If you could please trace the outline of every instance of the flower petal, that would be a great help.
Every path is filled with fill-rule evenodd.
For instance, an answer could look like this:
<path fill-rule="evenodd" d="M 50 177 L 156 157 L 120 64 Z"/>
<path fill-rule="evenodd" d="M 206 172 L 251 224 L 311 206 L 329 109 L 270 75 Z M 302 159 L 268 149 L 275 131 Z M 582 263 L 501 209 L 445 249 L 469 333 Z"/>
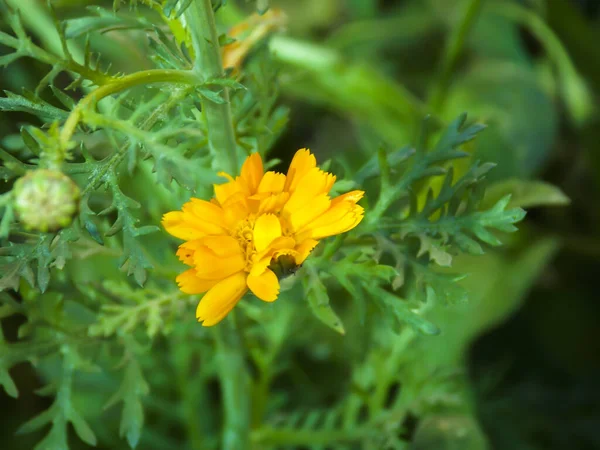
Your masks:
<path fill-rule="evenodd" d="M 221 184 L 213 184 L 216 199 L 222 206 L 233 196 L 240 193 L 244 195 L 248 195 L 247 187 L 245 183 L 241 182 L 239 178 L 238 179 Z"/>
<path fill-rule="evenodd" d="M 199 240 L 201 244 L 207 247 L 216 255 L 222 257 L 235 255 L 242 252 L 242 250 L 238 241 L 238 240 L 231 236 L 222 235 L 224 236 L 208 236 Z"/>
<path fill-rule="evenodd" d="M 222 279 L 244 269 L 245 265 L 245 259 L 241 249 L 238 245 L 238 252 L 227 256 L 220 256 L 205 246 L 200 246 L 194 255 L 194 262 L 196 266 L 197 275 L 204 279 Z"/>
<path fill-rule="evenodd" d="M 180 260 L 185 264 L 190 266 L 194 266 L 194 254 L 197 249 L 201 244 L 201 240 L 194 240 L 185 242 L 178 247 L 176 254 Z"/>
<path fill-rule="evenodd" d="M 264 173 L 263 163 L 259 153 L 252 153 L 245 161 L 242 167 L 240 177 L 240 181 L 244 183 L 250 195 L 256 193 Z"/>
<path fill-rule="evenodd" d="M 279 293 L 280 287 L 278 279 L 274 272 L 267 268 L 261 275 L 256 276 L 249 274 L 247 278 L 247 285 L 254 294 L 260 299 L 264 301 L 271 302 L 277 299 Z"/>
<path fill-rule="evenodd" d="M 331 201 L 328 195 L 323 193 L 306 202 L 302 207 L 292 211 L 288 210 L 286 204 L 286 209 L 284 209 L 283 216 L 287 218 L 292 228 L 292 231 L 300 230 L 305 225 L 325 213 L 330 207 Z"/>
<path fill-rule="evenodd" d="M 323 171 L 318 168 L 313 168 L 306 172 L 298 184 L 296 190 L 292 192 L 284 208 L 284 214 L 292 214 L 296 211 L 305 207 L 311 203 L 314 198 L 320 195 L 327 194 L 335 181 L 335 176 L 329 173 Z"/>
<path fill-rule="evenodd" d="M 272 171 L 267 171 L 264 175 L 259 184 L 257 192 L 260 193 L 281 193 L 284 188 L 286 180 L 286 175 Z"/>
<path fill-rule="evenodd" d="M 296 256 L 296 264 L 301 265 L 319 242 L 313 239 L 307 239 L 298 245 L 297 245 L 295 250 L 298 252 L 298 256 Z"/>
<path fill-rule="evenodd" d="M 189 210 L 192 213 L 199 219 L 219 226 L 223 228 L 227 226 L 224 219 L 224 212 L 222 208 L 215 204 L 207 201 L 196 198 L 191 198 L 189 202 L 183 205 L 183 211 Z"/>
<path fill-rule="evenodd" d="M 181 291 L 187 294 L 197 294 L 202 293 L 207 291 L 220 281 L 218 280 L 206 280 L 198 278 L 195 269 L 189 269 L 176 277 L 176 281 Z"/>
<path fill-rule="evenodd" d="M 361 206 L 349 201 L 344 201 L 333 206 L 325 213 L 304 227 L 301 231 L 309 231 L 312 238 L 317 240 L 342 233 L 348 231 L 358 225 L 362 219 L 364 214 L 364 210 Z"/>
<path fill-rule="evenodd" d="M 205 236 L 211 232 L 219 231 L 213 227 L 209 226 L 208 227 L 200 221 L 193 220 L 193 217 L 180 211 L 175 211 L 164 214 L 162 220 L 162 225 L 168 233 L 180 239 L 187 240 L 191 240 L 198 239 Z"/>
<path fill-rule="evenodd" d="M 199 321 L 203 322 L 203 326 L 211 326 L 217 324 L 228 314 L 247 291 L 246 276 L 245 272 L 237 272 L 222 280 L 217 283 L 203 296 L 198 305 L 196 312 L 196 316 Z"/>
<path fill-rule="evenodd" d="M 281 224 L 278 217 L 273 214 L 264 214 L 259 216 L 254 225 L 254 234 L 253 239 L 255 248 L 257 252 L 261 252 L 267 248 L 274 240 L 282 235 Z"/>
<path fill-rule="evenodd" d="M 295 190 L 299 182 L 310 169 L 316 167 L 316 157 L 307 149 L 299 149 L 296 153 L 291 162 L 287 173 L 286 181 L 284 190 L 291 192 Z"/>
<path fill-rule="evenodd" d="M 340 195 L 332 199 L 332 206 L 333 206 L 343 201 L 347 201 L 351 202 L 356 203 L 363 198 L 365 192 L 360 190 L 356 190 Z"/>

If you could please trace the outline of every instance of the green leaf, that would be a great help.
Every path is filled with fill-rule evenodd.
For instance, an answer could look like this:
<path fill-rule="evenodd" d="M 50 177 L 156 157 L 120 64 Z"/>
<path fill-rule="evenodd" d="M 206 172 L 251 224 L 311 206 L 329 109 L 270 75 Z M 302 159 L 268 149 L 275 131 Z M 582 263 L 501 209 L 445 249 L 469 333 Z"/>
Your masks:
<path fill-rule="evenodd" d="M 371 295 L 372 300 L 379 304 L 385 314 L 395 319 L 397 331 L 402 324 L 407 324 L 417 331 L 427 335 L 436 335 L 440 333 L 439 328 L 411 309 L 406 301 L 382 288 L 378 286 L 367 284 L 366 289 Z"/>
<path fill-rule="evenodd" d="M 304 288 L 307 296 L 307 300 L 310 306 L 312 311 L 317 318 L 326 325 L 335 331 L 343 335 L 345 332 L 341 319 L 337 315 L 330 306 L 326 288 L 320 280 L 317 274 L 313 274 L 305 279 Z"/>
<path fill-rule="evenodd" d="M 570 200 L 558 187 L 542 181 L 533 181 L 514 179 L 508 179 L 491 184 L 486 190 L 485 196 L 482 202 L 482 209 L 490 208 L 506 195 L 510 195 L 510 201 L 507 206 L 513 208 L 519 207 L 528 208 L 542 206 L 564 206 L 570 204 Z"/>
<path fill-rule="evenodd" d="M 202 83 L 203 86 L 211 87 L 212 86 L 221 86 L 230 88 L 235 90 L 244 89 L 248 89 L 243 85 L 234 79 L 228 78 L 216 78 L 212 79 L 209 79 Z"/>
<path fill-rule="evenodd" d="M 99 31 L 103 32 L 116 29 L 139 29 L 148 28 L 151 26 L 133 18 L 125 17 L 120 15 L 116 15 L 99 7 L 93 7 L 92 9 L 98 16 L 88 16 L 65 20 L 65 38 L 70 39 L 75 38 L 92 32 Z"/>
<path fill-rule="evenodd" d="M 56 383 L 56 388 L 44 389 L 43 395 L 56 391 L 56 396 L 51 406 L 40 414 L 24 424 L 18 429 L 17 433 L 21 434 L 35 431 L 47 425 L 51 425 L 49 432 L 36 446 L 34 450 L 63 450 L 68 449 L 68 422 L 72 423 L 77 435 L 85 442 L 90 445 L 95 446 L 97 442 L 95 435 L 85 421 L 74 408 L 72 401 L 72 385 L 75 368 L 80 360 L 74 350 L 64 344 L 61 348 L 62 362 L 62 369 L 59 378 Z"/>
<path fill-rule="evenodd" d="M 55 107 L 48 103 L 32 95 L 22 96 L 5 90 L 6 97 L 0 99 L 0 111 L 17 111 L 29 113 L 38 116 L 45 122 L 64 121 L 68 116 L 68 112 Z"/>
<path fill-rule="evenodd" d="M 78 414 L 75 410 L 71 409 L 69 415 L 69 419 L 72 424 L 74 428 L 76 433 L 81 440 L 88 444 L 92 446 L 96 446 L 97 442 L 96 436 L 85 420 Z"/>
<path fill-rule="evenodd" d="M 139 365 L 135 359 L 129 358 L 127 363 L 123 380 L 119 389 L 111 399 L 107 403 L 104 408 L 107 409 L 116 404 L 122 401 L 123 405 L 119 432 L 121 437 L 126 437 L 128 443 L 131 448 L 135 448 L 139 441 L 143 427 L 144 419 L 142 400 L 148 393 L 149 389 Z"/>
<path fill-rule="evenodd" d="M 141 286 L 145 283 L 146 277 L 146 269 L 154 268 L 147 257 L 138 239 L 140 235 L 156 231 L 159 227 L 151 226 L 137 228 L 136 223 L 139 221 L 133 216 L 129 210 L 131 208 L 140 209 L 140 204 L 124 194 L 119 187 L 116 175 L 112 171 L 108 177 L 108 183 L 113 195 L 113 203 L 110 209 L 114 208 L 117 212 L 117 218 L 111 227 L 105 234 L 109 236 L 113 235 L 119 231 L 123 232 L 123 254 L 120 259 L 120 267 L 126 268 L 128 275 L 133 275 L 137 283 Z"/>
<path fill-rule="evenodd" d="M 217 104 L 223 104 L 227 103 L 222 97 L 220 93 L 221 91 L 216 92 L 209 89 L 206 89 L 200 88 L 199 91 L 201 95 L 210 101 Z"/>

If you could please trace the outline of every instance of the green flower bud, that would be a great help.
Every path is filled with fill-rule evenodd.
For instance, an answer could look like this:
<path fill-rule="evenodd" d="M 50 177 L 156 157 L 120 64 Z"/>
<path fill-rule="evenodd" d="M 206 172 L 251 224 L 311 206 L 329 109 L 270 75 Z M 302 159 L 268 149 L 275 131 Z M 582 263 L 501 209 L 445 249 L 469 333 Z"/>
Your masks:
<path fill-rule="evenodd" d="M 15 182 L 14 189 L 14 208 L 20 221 L 26 229 L 45 232 L 54 231 L 69 226 L 78 209 L 78 202 L 80 195 L 80 191 L 77 185 L 66 175 L 56 170 L 36 169 L 27 173 Z"/>

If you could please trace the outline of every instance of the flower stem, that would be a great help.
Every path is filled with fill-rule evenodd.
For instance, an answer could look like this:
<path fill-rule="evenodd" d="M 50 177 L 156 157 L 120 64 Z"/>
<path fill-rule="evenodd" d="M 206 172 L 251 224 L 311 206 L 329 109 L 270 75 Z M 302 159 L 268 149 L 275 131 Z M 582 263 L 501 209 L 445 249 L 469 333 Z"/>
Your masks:
<path fill-rule="evenodd" d="M 185 12 L 185 16 L 192 39 L 193 48 L 195 55 L 195 63 L 194 70 L 205 80 L 223 78 L 225 74 L 223 68 L 220 48 L 213 10 L 210 0 L 193 0 Z M 217 103 L 202 96 L 201 100 L 203 115 L 207 125 L 209 148 L 214 158 L 215 169 L 227 170 L 232 174 L 236 174 L 238 169 L 235 134 L 229 100 L 229 93 L 227 88 L 223 87 L 220 95 L 224 103 Z"/>
<path fill-rule="evenodd" d="M 458 25 L 453 29 L 446 46 L 443 57 L 440 70 L 439 71 L 440 75 L 436 82 L 433 86 L 430 93 L 428 104 L 432 112 L 437 114 L 443 109 L 453 73 L 468 36 L 474 25 L 482 6 L 483 0 L 465 0 L 464 12 Z"/>
<path fill-rule="evenodd" d="M 242 343 L 234 324 L 232 317 L 215 327 L 217 348 L 218 350 L 217 361 L 223 399 L 224 417 L 224 425 L 221 449 L 226 450 L 235 450 L 249 448 L 250 434 L 250 379 L 242 350 Z"/>

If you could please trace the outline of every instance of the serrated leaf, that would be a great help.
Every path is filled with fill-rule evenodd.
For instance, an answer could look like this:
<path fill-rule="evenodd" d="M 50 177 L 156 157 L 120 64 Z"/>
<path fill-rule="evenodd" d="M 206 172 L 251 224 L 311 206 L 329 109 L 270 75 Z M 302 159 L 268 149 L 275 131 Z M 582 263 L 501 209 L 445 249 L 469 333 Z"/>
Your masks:
<path fill-rule="evenodd" d="M 40 99 L 32 100 L 21 95 L 15 94 L 9 91 L 5 91 L 6 97 L 0 99 L 0 111 L 17 111 L 24 112 L 35 115 L 39 117 L 46 122 L 63 121 L 68 117 L 68 112 L 55 107 L 48 103 Z"/>
<path fill-rule="evenodd" d="M 375 285 L 367 285 L 366 288 L 371 295 L 371 298 L 383 307 L 384 313 L 395 319 L 398 326 L 404 323 L 409 325 L 417 331 L 427 335 L 437 335 L 440 331 L 438 327 L 424 318 L 419 314 L 411 309 L 404 300 L 389 292 L 382 288 Z"/>
<path fill-rule="evenodd" d="M 443 267 L 450 267 L 452 263 L 452 255 L 443 249 L 444 245 L 441 238 L 436 240 L 431 237 L 424 234 L 418 234 L 421 244 L 420 248 L 417 254 L 417 258 L 426 253 L 429 253 L 430 260 Z"/>
<path fill-rule="evenodd" d="M 246 87 L 237 81 L 233 79 L 229 78 L 216 78 L 214 79 L 209 79 L 204 82 L 203 85 L 208 87 L 213 86 L 221 86 L 230 88 L 235 90 L 242 89 L 246 89 Z"/>
<path fill-rule="evenodd" d="M 305 281 L 305 289 L 307 296 L 307 300 L 312 311 L 317 318 L 326 325 L 335 331 L 343 335 L 345 331 L 341 320 L 333 310 L 329 303 L 329 298 L 325 287 L 319 279 L 317 275 L 313 275 Z"/>
<path fill-rule="evenodd" d="M 127 364 L 123 380 L 119 389 L 111 399 L 105 404 L 105 409 L 109 408 L 119 402 L 123 402 L 123 408 L 119 430 L 120 437 L 126 437 L 130 447 L 135 448 L 139 442 L 144 422 L 143 406 L 141 401 L 143 397 L 148 394 L 149 388 L 144 378 L 138 363 L 134 360 L 130 359 Z"/>
<path fill-rule="evenodd" d="M 96 446 L 97 442 L 96 436 L 85 420 L 75 411 L 72 408 L 68 417 L 74 428 L 76 433 L 81 440 L 91 446 Z"/>
<path fill-rule="evenodd" d="M 101 8 L 93 8 L 100 15 L 96 16 L 88 16 L 65 20 L 65 38 L 71 39 L 97 31 L 105 31 L 115 29 L 137 29 L 150 27 L 148 25 L 134 19 L 113 14 Z"/>
<path fill-rule="evenodd" d="M 201 95 L 210 101 L 217 104 L 223 104 L 227 103 L 222 97 L 220 93 L 220 91 L 216 92 L 209 89 L 204 89 L 200 88 L 199 91 Z"/>

